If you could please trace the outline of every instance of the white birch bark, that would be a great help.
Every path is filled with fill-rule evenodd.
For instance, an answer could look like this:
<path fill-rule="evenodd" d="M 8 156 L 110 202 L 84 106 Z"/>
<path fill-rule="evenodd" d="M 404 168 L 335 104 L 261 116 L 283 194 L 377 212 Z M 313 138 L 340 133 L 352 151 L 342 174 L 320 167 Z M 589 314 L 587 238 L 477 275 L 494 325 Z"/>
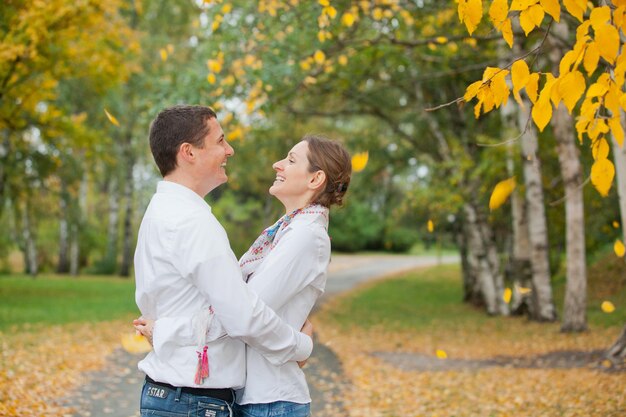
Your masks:
<path fill-rule="evenodd" d="M 519 125 L 524 129 L 520 141 L 523 165 L 527 207 L 531 259 L 532 279 L 533 286 L 531 296 L 534 304 L 533 309 L 533 319 L 540 321 L 553 321 L 557 318 L 553 300 L 549 265 L 547 224 L 545 212 L 541 173 L 541 166 L 537 151 L 538 147 L 536 132 L 531 124 L 526 128 L 530 112 L 528 104 L 524 108 L 520 108 L 518 115 Z"/>
<path fill-rule="evenodd" d="M 587 285 L 584 208 L 582 169 L 579 157 L 579 151 L 576 145 L 576 138 L 573 128 L 573 120 L 562 103 L 555 111 L 552 120 L 553 131 L 557 142 L 557 149 L 564 186 L 565 200 L 566 234 L 566 287 L 562 327 L 561 331 L 582 331 L 587 328 L 586 319 L 586 297 Z"/>

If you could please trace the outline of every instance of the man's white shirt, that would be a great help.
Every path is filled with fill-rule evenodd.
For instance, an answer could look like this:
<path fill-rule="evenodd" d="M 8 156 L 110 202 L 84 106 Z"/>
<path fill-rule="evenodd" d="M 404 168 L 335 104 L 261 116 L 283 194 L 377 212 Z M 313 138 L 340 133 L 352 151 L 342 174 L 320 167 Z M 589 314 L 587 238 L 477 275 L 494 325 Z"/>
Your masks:
<path fill-rule="evenodd" d="M 220 337 L 208 343 L 209 376 L 201 386 L 208 388 L 240 388 L 245 384 L 246 364 L 246 343 L 257 351 L 272 364 L 279 366 L 288 362 L 307 359 L 312 350 L 312 340 L 285 323 L 250 290 L 243 281 L 237 260 L 231 249 L 226 233 L 212 213 L 209 205 L 193 191 L 179 184 L 162 180 L 146 211 L 140 227 L 135 255 L 136 301 L 143 317 L 156 320 L 153 343 L 155 348 L 139 364 L 139 369 L 155 380 L 177 386 L 195 387 L 194 378 L 198 362 L 192 320 L 195 315 L 212 305 L 217 319 L 228 336 Z"/>

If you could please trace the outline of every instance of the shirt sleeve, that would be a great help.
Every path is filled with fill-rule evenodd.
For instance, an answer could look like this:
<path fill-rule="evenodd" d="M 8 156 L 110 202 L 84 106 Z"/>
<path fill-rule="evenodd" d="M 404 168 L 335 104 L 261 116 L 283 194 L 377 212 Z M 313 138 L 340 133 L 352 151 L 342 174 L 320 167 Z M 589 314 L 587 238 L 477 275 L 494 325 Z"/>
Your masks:
<path fill-rule="evenodd" d="M 181 227 L 180 239 L 177 243 L 177 254 L 176 265 L 184 277 L 188 277 L 213 307 L 216 316 L 230 337 L 239 338 L 262 353 L 272 364 L 280 365 L 292 360 L 300 361 L 309 357 L 312 350 L 312 341 L 310 337 L 294 329 L 284 322 L 253 292 L 249 289 L 242 279 L 240 267 L 231 249 L 225 232 L 216 220 L 212 223 L 210 218 L 205 221 L 188 222 Z"/>
<path fill-rule="evenodd" d="M 311 227 L 300 227 L 287 230 L 276 245 L 263 261 L 263 268 L 250 278 L 248 285 L 266 304 L 276 311 L 280 309 L 297 294 L 309 285 L 315 286 L 319 292 L 323 292 L 323 280 L 329 260 L 330 246 L 327 235 Z"/>

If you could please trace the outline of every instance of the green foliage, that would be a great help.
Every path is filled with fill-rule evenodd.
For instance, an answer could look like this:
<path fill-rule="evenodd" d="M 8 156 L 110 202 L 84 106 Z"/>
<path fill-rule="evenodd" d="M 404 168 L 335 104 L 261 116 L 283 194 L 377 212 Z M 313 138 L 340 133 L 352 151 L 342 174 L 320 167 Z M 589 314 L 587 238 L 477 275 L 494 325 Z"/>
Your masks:
<path fill-rule="evenodd" d="M 0 330 L 10 329 L 14 326 L 22 326 L 26 324 L 59 324 L 75 322 L 106 321 L 126 317 L 135 317 L 139 314 L 134 301 L 134 281 L 112 278 L 102 278 L 88 277 L 64 278 L 43 275 L 35 279 L 23 276 L 0 277 Z"/>
<path fill-rule="evenodd" d="M 383 237 L 384 224 L 384 220 L 381 215 L 373 211 L 369 205 L 365 202 L 357 200 L 351 201 L 343 208 L 335 211 L 331 216 L 329 228 L 329 233 L 331 237 L 331 243 L 333 250 L 347 252 L 355 252 L 378 247 Z"/>

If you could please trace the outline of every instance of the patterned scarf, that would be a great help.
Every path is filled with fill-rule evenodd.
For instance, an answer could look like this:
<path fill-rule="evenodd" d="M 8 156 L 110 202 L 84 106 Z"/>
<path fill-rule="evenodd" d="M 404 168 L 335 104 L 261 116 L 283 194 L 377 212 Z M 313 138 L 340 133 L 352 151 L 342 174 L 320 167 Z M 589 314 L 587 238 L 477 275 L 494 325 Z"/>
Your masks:
<path fill-rule="evenodd" d="M 285 229 L 298 214 L 310 214 L 323 215 L 328 219 L 328 209 L 320 205 L 309 205 L 309 206 L 295 210 L 283 216 L 275 223 L 271 226 L 265 229 L 255 241 L 248 251 L 242 256 L 239 262 L 244 278 L 247 282 L 250 276 L 256 268 L 256 265 L 277 245 L 280 238 L 276 239 L 279 232 Z"/>

